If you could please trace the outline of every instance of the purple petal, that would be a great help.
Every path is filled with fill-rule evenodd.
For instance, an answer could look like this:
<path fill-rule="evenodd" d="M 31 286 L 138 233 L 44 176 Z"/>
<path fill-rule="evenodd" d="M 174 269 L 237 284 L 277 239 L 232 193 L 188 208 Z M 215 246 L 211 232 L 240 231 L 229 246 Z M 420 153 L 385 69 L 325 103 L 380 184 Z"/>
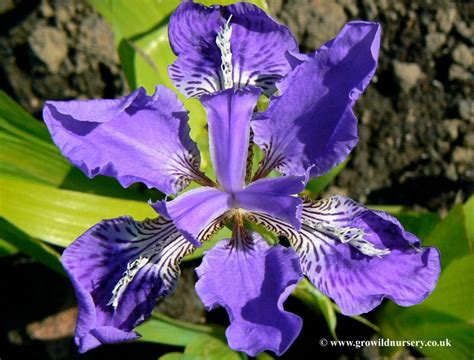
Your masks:
<path fill-rule="evenodd" d="M 404 230 L 402 226 L 394 217 L 382 212 L 370 210 L 344 197 L 337 196 L 326 200 L 304 203 L 302 215 L 302 228 L 298 237 L 293 237 L 292 244 L 300 255 L 302 269 L 314 285 L 335 301 L 345 315 L 355 315 L 367 312 L 379 305 L 384 298 L 388 298 L 403 306 L 415 305 L 424 300 L 435 288 L 440 272 L 440 259 L 438 250 L 432 247 L 420 248 L 420 243 L 416 236 Z M 356 234 L 362 229 L 362 237 Z"/>
<path fill-rule="evenodd" d="M 302 200 L 295 195 L 304 190 L 305 184 L 305 177 L 277 177 L 258 180 L 234 195 L 235 207 L 244 209 L 253 212 L 258 212 L 266 214 L 290 224 L 296 229 L 300 228 L 300 221 Z"/>
<path fill-rule="evenodd" d="M 140 336 L 131 330 L 149 316 L 159 297 L 168 296 L 173 292 L 180 273 L 178 265 L 182 257 L 193 251 L 194 246 L 184 239 L 169 220 L 159 219 L 136 222 L 131 217 L 123 217 L 111 220 L 105 220 L 97 224 L 83 234 L 66 249 L 62 257 L 62 262 L 71 279 L 76 292 L 79 308 L 75 340 L 81 353 L 105 343 L 114 343 L 135 339 Z"/>
<path fill-rule="evenodd" d="M 159 86 L 153 96 L 147 96 L 144 89 L 139 89 L 124 98 L 113 100 L 56 101 L 47 101 L 42 114 L 54 141 L 67 159 L 91 178 L 99 174 L 114 177 L 125 187 L 137 182 L 142 182 L 149 187 L 155 187 L 166 194 L 175 193 L 185 187 L 195 176 L 199 168 L 200 159 L 196 144 L 190 139 L 187 113 L 181 103 L 173 92 L 163 87 Z"/>
<path fill-rule="evenodd" d="M 169 68 L 169 74 L 177 88 L 184 94 L 189 97 L 199 96 L 205 93 L 211 93 L 224 89 L 224 80 L 221 69 L 221 52 L 216 43 L 216 38 L 220 30 L 229 19 L 232 30 L 230 42 L 230 48 L 232 55 L 232 79 L 236 88 L 252 85 L 262 88 L 266 94 L 271 94 L 275 89 L 275 82 L 285 75 L 290 69 L 285 57 L 285 51 L 297 51 L 297 44 L 290 30 L 285 26 L 279 24 L 258 7 L 248 3 L 239 3 L 228 6 L 216 6 L 208 7 L 185 0 L 177 9 L 171 17 L 169 25 L 169 37 L 172 48 L 178 59 Z"/>
<path fill-rule="evenodd" d="M 198 238 L 200 233 L 214 220 L 231 208 L 231 195 L 227 193 L 214 188 L 206 187 L 191 190 L 179 196 L 175 199 L 169 202 L 163 201 L 152 204 L 152 207 L 163 216 L 173 220 L 174 224 L 188 241 L 197 246 L 201 246 Z"/>
<path fill-rule="evenodd" d="M 380 28 L 378 24 L 366 22 L 352 22 L 345 26 L 339 35 L 311 56 L 294 57 L 290 62 L 296 67 L 279 85 L 282 95 L 271 99 L 268 109 L 257 117 L 251 124 L 254 134 L 254 141 L 265 151 L 264 174 L 275 168 L 286 175 L 300 175 L 311 168 L 310 176 L 317 176 L 323 174 L 344 160 L 357 142 L 357 120 L 352 111 L 352 106 L 368 84 L 376 69 L 380 40 Z"/>
<path fill-rule="evenodd" d="M 218 181 L 222 185 L 224 189 L 231 192 L 241 190 L 244 184 L 249 145 L 250 125 L 250 120 L 257 102 L 260 95 L 260 90 L 256 88 L 246 88 L 246 89 L 234 91 L 233 89 L 226 90 L 215 94 L 202 96 L 201 101 L 206 109 L 208 118 L 211 157 Z"/>
<path fill-rule="evenodd" d="M 286 351 L 300 332 L 302 325 L 302 320 L 297 316 L 284 310 L 282 305 L 302 277 L 298 257 L 292 249 L 285 248 L 279 245 L 270 247 L 257 235 L 251 244 L 244 246 L 231 244 L 231 240 L 227 239 L 220 242 L 205 254 L 203 261 L 200 267 L 196 269 L 199 279 L 196 285 L 196 291 L 207 308 L 212 309 L 220 305 L 226 309 L 231 323 L 226 332 L 229 345 L 232 349 L 244 352 L 251 356 L 255 356 L 261 352 L 268 349 L 279 355 Z"/>

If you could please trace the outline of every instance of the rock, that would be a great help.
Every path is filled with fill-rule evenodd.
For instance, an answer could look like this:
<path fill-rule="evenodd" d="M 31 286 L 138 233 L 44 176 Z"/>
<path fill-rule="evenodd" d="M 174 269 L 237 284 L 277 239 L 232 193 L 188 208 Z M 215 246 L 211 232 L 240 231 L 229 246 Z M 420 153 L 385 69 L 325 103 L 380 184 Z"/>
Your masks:
<path fill-rule="evenodd" d="M 457 16 L 457 11 L 455 7 L 450 7 L 447 9 L 438 9 L 437 13 L 436 14 L 436 20 L 438 24 L 439 29 L 445 33 L 449 33 L 451 30 L 453 26 Z"/>
<path fill-rule="evenodd" d="M 358 3 L 354 0 L 337 0 L 337 3 L 344 7 L 345 10 L 349 13 L 351 17 L 357 17 L 359 14 L 359 10 L 357 4 Z"/>
<path fill-rule="evenodd" d="M 457 174 L 456 168 L 454 164 L 451 163 L 446 166 L 445 173 L 446 178 L 447 178 L 452 181 L 458 181 L 459 178 Z"/>
<path fill-rule="evenodd" d="M 472 66 L 473 60 L 473 56 L 471 51 L 466 45 L 462 43 L 455 47 L 455 48 L 452 53 L 452 57 L 455 62 L 461 65 L 465 68 L 469 68 Z"/>
<path fill-rule="evenodd" d="M 466 163 L 466 164 L 474 162 L 474 150 L 457 146 L 454 150 L 452 156 L 453 161 L 459 163 Z"/>
<path fill-rule="evenodd" d="M 471 77 L 471 73 L 463 68 L 462 66 L 456 64 L 452 64 L 449 70 L 449 80 L 452 81 L 456 80 L 465 81 L 469 81 Z"/>
<path fill-rule="evenodd" d="M 451 141 L 453 141 L 457 139 L 459 135 L 459 128 L 462 124 L 462 120 L 458 119 L 449 119 L 451 120 L 446 120 L 442 123 L 449 136 Z"/>
<path fill-rule="evenodd" d="M 464 99 L 458 102 L 458 110 L 459 114 L 462 118 L 471 122 L 474 122 L 474 104 L 473 100 L 469 99 Z"/>
<path fill-rule="evenodd" d="M 464 139 L 464 143 L 467 147 L 474 148 L 474 132 L 471 132 L 467 134 Z"/>
<path fill-rule="evenodd" d="M 323 44 L 336 36 L 346 22 L 347 19 L 344 10 L 341 5 L 337 4 L 337 3 L 325 0 L 312 0 L 310 9 L 311 9 L 312 16 L 307 25 L 307 30 L 308 36 L 306 40 L 307 46 L 313 49 L 317 49 Z"/>
<path fill-rule="evenodd" d="M 109 64 L 112 64 L 118 62 L 118 56 L 115 47 L 113 34 L 111 28 L 103 19 L 98 16 L 91 16 L 84 19 L 80 26 L 79 30 L 81 35 L 79 39 L 78 49 L 89 56 L 94 56 L 102 62 Z"/>
<path fill-rule="evenodd" d="M 280 12 L 283 6 L 283 0 L 268 0 L 267 3 L 271 14 L 275 15 L 276 14 Z"/>
<path fill-rule="evenodd" d="M 368 19 L 375 19 L 379 13 L 379 11 L 376 2 L 373 0 L 362 0 L 362 5 L 365 11 L 365 13 Z"/>
<path fill-rule="evenodd" d="M 457 21 L 455 24 L 455 28 L 458 34 L 459 34 L 466 39 L 472 42 L 473 33 L 472 28 L 462 21 Z"/>
<path fill-rule="evenodd" d="M 61 311 L 56 314 L 51 315 L 40 321 L 31 323 L 26 326 L 26 332 L 29 336 L 30 339 L 41 340 L 54 340 L 72 336 L 74 333 L 77 315 L 77 308 L 72 308 Z"/>
<path fill-rule="evenodd" d="M 445 34 L 441 33 L 430 33 L 425 36 L 426 49 L 427 47 L 428 52 L 433 53 L 437 52 L 446 42 L 446 40 L 447 36 Z"/>
<path fill-rule="evenodd" d="M 398 61 L 394 61 L 393 66 L 394 74 L 397 80 L 400 87 L 406 92 L 407 92 L 417 84 L 421 80 L 426 77 L 420 68 L 418 64 L 414 63 L 407 63 Z"/>
<path fill-rule="evenodd" d="M 50 4 L 47 1 L 43 0 L 40 5 L 39 9 L 41 13 L 45 18 L 49 18 L 53 16 L 54 15 L 54 11 Z"/>
<path fill-rule="evenodd" d="M 28 41 L 30 48 L 35 56 L 46 65 L 49 71 L 53 73 L 57 73 L 68 52 L 67 37 L 63 32 L 55 28 L 47 26 L 38 26 L 30 36 Z"/>
<path fill-rule="evenodd" d="M 0 2 L 0 14 L 2 14 L 15 8 L 15 2 L 12 0 L 3 0 L 1 1 Z"/>

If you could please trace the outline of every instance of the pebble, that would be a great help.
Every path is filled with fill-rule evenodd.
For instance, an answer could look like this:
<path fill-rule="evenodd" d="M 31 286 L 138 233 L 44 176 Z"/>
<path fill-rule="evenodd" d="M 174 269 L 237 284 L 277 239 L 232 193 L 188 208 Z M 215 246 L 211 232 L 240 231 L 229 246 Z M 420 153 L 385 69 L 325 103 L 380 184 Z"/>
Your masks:
<path fill-rule="evenodd" d="M 456 64 L 452 64 L 449 70 L 449 80 L 452 81 L 454 80 L 467 81 L 471 78 L 471 73 L 463 68 L 462 66 Z"/>
<path fill-rule="evenodd" d="M 455 62 L 461 65 L 465 68 L 469 68 L 472 66 L 473 60 L 473 56 L 472 52 L 466 45 L 461 43 L 453 50 L 452 57 Z"/>
<path fill-rule="evenodd" d="M 462 123 L 462 120 L 458 119 L 450 119 L 448 120 L 444 120 L 443 122 L 443 126 L 449 135 L 451 141 L 453 141 L 457 139 L 459 135 L 459 128 Z"/>
<path fill-rule="evenodd" d="M 326 42 L 335 37 L 345 24 L 347 20 L 343 7 L 341 5 L 324 0 L 311 0 L 312 18 L 308 21 L 307 28 L 307 32 L 308 36 L 305 43 L 312 49 L 316 49 Z"/>
<path fill-rule="evenodd" d="M 473 38 L 472 40 L 473 34 L 472 27 L 468 26 L 465 22 L 461 21 L 457 21 L 455 24 L 456 31 L 463 37 L 468 40 L 472 42 Z"/>
<path fill-rule="evenodd" d="M 393 61 L 393 68 L 395 76 L 401 88 L 406 92 L 413 88 L 421 79 L 425 78 L 425 75 L 420 68 L 418 64 L 414 63 L 408 63 L 397 61 Z"/>
<path fill-rule="evenodd" d="M 29 46 L 36 57 L 45 64 L 51 73 L 57 73 L 59 70 L 62 63 L 66 57 L 68 52 L 67 37 L 65 33 L 55 28 L 48 26 L 38 26 L 32 33 L 29 38 Z"/>
<path fill-rule="evenodd" d="M 438 51 L 446 42 L 446 40 L 447 36 L 443 33 L 430 33 L 426 35 L 425 40 L 426 46 L 429 53 L 434 53 Z"/>
<path fill-rule="evenodd" d="M 456 8 L 452 7 L 447 8 L 449 9 L 438 9 L 437 13 L 436 14 L 436 18 L 438 25 L 439 29 L 445 33 L 449 33 L 453 27 L 455 21 L 457 16 L 457 12 Z"/>
<path fill-rule="evenodd" d="M 469 99 L 464 99 L 458 102 L 458 111 L 461 118 L 467 120 L 471 122 L 474 122 L 474 104 L 473 100 Z"/>
<path fill-rule="evenodd" d="M 463 163 L 472 163 L 474 160 L 474 150 L 457 146 L 454 150 L 452 156 L 452 158 L 454 162 Z"/>

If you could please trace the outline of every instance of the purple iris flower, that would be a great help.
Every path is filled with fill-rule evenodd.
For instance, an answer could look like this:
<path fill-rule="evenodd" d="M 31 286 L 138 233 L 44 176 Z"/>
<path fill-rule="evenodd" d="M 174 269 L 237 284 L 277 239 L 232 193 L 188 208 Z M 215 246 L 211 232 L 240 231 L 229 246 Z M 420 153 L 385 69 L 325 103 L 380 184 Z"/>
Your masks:
<path fill-rule="evenodd" d="M 44 109 L 44 118 L 55 142 L 65 156 L 91 178 L 99 174 L 115 177 L 123 186 L 141 182 L 168 195 L 175 194 L 194 181 L 203 186 L 184 193 L 169 201 L 161 201 L 151 205 L 162 216 L 137 222 L 129 216 L 102 221 L 88 230 L 65 250 L 62 260 L 76 290 L 79 308 L 75 340 L 81 353 L 105 343 L 114 343 L 138 338 L 133 329 L 150 315 L 158 298 L 172 294 L 180 273 L 179 262 L 226 224 L 233 228 L 232 238 L 219 241 L 205 256 L 197 271 L 196 291 L 207 308 L 225 307 L 231 323 L 226 332 L 230 347 L 253 356 L 267 349 L 279 355 L 286 351 L 301 330 L 302 318 L 284 310 L 283 304 L 304 274 L 320 290 L 335 301 L 346 316 L 368 312 L 388 298 L 403 306 L 418 304 L 434 290 L 440 272 L 439 253 L 435 248 L 421 248 L 419 240 L 390 215 L 369 209 L 341 196 L 315 201 L 298 198 L 308 178 L 323 174 L 345 159 L 357 142 L 357 121 L 351 108 L 375 72 L 380 42 L 380 26 L 375 23 L 357 21 L 348 23 L 337 37 L 310 55 L 299 54 L 296 41 L 288 28 L 279 24 L 257 7 L 246 3 L 207 7 L 186 0 L 170 18 L 169 38 L 177 59 L 168 70 L 177 88 L 186 96 L 199 98 L 207 111 L 211 160 L 216 174 L 215 182 L 200 171 L 200 155 L 196 145 L 189 137 L 188 114 L 172 90 L 159 86 L 151 97 L 142 88 L 118 100 L 48 101 Z M 291 247 L 267 244 L 259 234 L 250 230 L 248 224 L 253 222 L 289 239 Z M 265 154 L 257 172 L 251 173 L 249 161 L 252 144 L 258 145 Z M 271 98 L 265 112 L 256 112 L 257 100 L 264 95 Z M 281 173 L 281 177 L 265 178 L 274 169 Z"/>

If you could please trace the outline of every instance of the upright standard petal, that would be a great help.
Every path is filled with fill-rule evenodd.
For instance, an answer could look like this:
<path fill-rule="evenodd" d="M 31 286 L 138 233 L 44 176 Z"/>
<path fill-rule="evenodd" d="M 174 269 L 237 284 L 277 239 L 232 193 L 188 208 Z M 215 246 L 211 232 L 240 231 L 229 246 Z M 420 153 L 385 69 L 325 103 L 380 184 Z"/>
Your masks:
<path fill-rule="evenodd" d="M 216 245 L 210 251 L 206 252 L 200 267 L 196 269 L 199 279 L 196 285 L 196 291 L 207 308 L 212 309 L 220 305 L 226 309 L 231 323 L 226 332 L 229 345 L 232 349 L 244 352 L 251 356 L 255 356 L 265 350 L 270 350 L 279 355 L 285 352 L 299 334 L 302 326 L 302 320 L 297 316 L 284 310 L 282 305 L 302 277 L 297 254 L 290 248 L 285 248 L 279 245 L 271 247 L 258 235 L 254 235 L 251 242 L 239 243 L 238 239 L 228 240 L 223 240 Z"/>
<path fill-rule="evenodd" d="M 246 88 L 241 90 L 236 90 L 230 89 L 210 95 L 205 95 L 201 97 L 201 101 L 206 109 L 208 117 L 208 122 L 210 142 L 210 151 L 212 160 L 218 181 L 226 191 L 232 192 L 240 190 L 244 185 L 249 145 L 250 127 L 250 120 L 257 102 L 260 95 L 260 90 L 256 88 Z"/>
<path fill-rule="evenodd" d="M 279 230 L 280 234 L 288 237 L 292 245 L 300 256 L 302 270 L 313 284 L 337 303 L 345 315 L 355 315 L 368 312 L 380 304 L 385 297 L 403 306 L 410 306 L 420 303 L 434 290 L 440 273 L 440 261 L 438 249 L 432 247 L 422 248 L 416 236 L 404 230 L 401 224 L 395 218 L 384 212 L 370 210 L 345 197 L 336 196 L 329 199 L 316 202 L 307 201 L 303 204 L 301 232 L 296 232 L 282 223 L 270 225 Z M 262 224 L 269 224 L 268 219 L 255 215 Z"/>
<path fill-rule="evenodd" d="M 297 51 L 297 42 L 288 28 L 276 22 L 257 6 L 247 3 L 238 3 L 228 6 L 216 6 L 208 7 L 185 0 L 171 17 L 169 25 L 169 37 L 172 48 L 178 58 L 169 68 L 169 74 L 175 85 L 183 94 L 189 97 L 201 96 L 202 94 L 215 92 L 229 87 L 229 79 L 233 88 L 239 88 L 251 85 L 260 87 L 267 95 L 275 91 L 275 82 L 282 78 L 290 69 L 285 57 L 285 51 Z"/>
<path fill-rule="evenodd" d="M 296 195 L 305 189 L 305 177 L 300 177 L 282 177 L 262 179 L 250 184 L 248 187 L 234 194 L 234 207 L 243 209 L 252 212 L 260 212 L 281 220 L 292 225 L 297 231 L 300 227 L 302 200 Z"/>
<path fill-rule="evenodd" d="M 300 175 L 311 168 L 310 176 L 319 176 L 344 160 L 357 142 L 357 120 L 352 110 L 352 106 L 368 84 L 376 69 L 380 40 L 380 28 L 378 24 L 366 22 L 352 22 L 345 26 L 337 37 L 310 56 L 301 56 L 293 61 L 295 68 L 280 84 L 281 96 L 271 99 L 268 109 L 257 117 L 251 124 L 254 134 L 254 141 L 265 151 L 265 157 L 260 174 L 265 174 L 275 168 L 286 175 Z"/>
<path fill-rule="evenodd" d="M 202 246 L 198 238 L 203 229 L 211 225 L 217 219 L 232 207 L 231 195 L 227 193 L 211 187 L 204 187 L 191 190 L 168 202 L 164 201 L 159 201 L 151 206 L 161 215 L 173 221 L 176 226 L 187 240 L 196 246 Z"/>
<path fill-rule="evenodd" d="M 183 256 L 193 251 L 194 246 L 184 239 L 169 220 L 159 219 L 136 222 L 131 217 L 122 217 L 111 220 L 104 220 L 87 231 L 67 248 L 62 257 L 62 262 L 71 279 L 76 292 L 79 308 L 75 340 L 81 352 L 85 352 L 102 344 L 122 342 L 140 337 L 131 330 L 146 319 L 150 314 L 158 298 L 169 295 L 173 292 L 180 273 L 179 264 Z"/>
<path fill-rule="evenodd" d="M 137 182 L 142 182 L 149 187 L 154 187 L 167 194 L 175 193 L 185 187 L 194 178 L 200 176 L 199 169 L 200 159 L 196 144 L 190 139 L 187 113 L 181 103 L 172 91 L 160 86 L 152 97 L 148 96 L 142 88 L 123 98 L 115 100 L 52 101 L 46 102 L 43 112 L 44 119 L 54 141 L 66 158 L 91 178 L 99 174 L 114 177 L 125 187 Z"/>

